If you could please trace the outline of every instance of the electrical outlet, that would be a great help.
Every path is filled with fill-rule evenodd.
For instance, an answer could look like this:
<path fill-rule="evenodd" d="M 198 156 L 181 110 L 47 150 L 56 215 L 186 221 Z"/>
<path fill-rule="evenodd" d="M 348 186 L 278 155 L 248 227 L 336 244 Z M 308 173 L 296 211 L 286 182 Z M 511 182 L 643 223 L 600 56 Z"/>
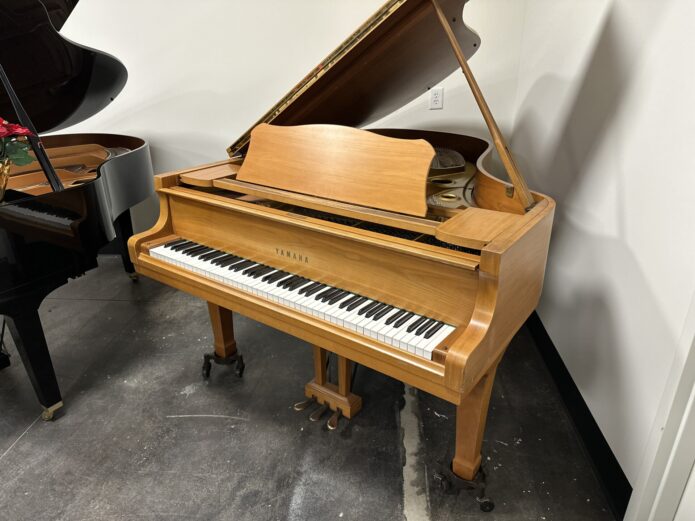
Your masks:
<path fill-rule="evenodd" d="M 438 110 L 443 108 L 443 87 L 435 87 L 430 89 L 429 110 Z"/>

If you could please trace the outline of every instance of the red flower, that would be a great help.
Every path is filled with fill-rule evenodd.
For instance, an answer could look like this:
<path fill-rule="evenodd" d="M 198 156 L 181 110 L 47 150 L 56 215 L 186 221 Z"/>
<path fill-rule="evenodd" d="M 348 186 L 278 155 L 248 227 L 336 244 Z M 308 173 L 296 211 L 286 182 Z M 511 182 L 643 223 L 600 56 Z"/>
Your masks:
<path fill-rule="evenodd" d="M 27 128 L 17 124 L 9 124 L 6 126 L 14 136 L 33 136 L 34 134 Z"/>
<path fill-rule="evenodd" d="M 17 124 L 13 124 L 1 118 L 0 119 L 0 138 L 10 137 L 15 136 L 33 136 L 34 134 L 27 128 Z"/>

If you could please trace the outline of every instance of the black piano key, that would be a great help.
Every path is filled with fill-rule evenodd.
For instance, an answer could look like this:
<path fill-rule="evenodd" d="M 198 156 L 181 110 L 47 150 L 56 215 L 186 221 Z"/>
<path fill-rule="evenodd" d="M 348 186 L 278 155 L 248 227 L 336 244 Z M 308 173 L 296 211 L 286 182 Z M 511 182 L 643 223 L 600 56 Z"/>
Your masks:
<path fill-rule="evenodd" d="M 268 266 L 259 263 L 252 267 L 250 267 L 242 271 L 242 274 L 251 276 L 252 275 L 261 270 L 267 267 Z"/>
<path fill-rule="evenodd" d="M 277 271 L 277 272 L 266 275 L 263 279 L 263 281 L 271 283 L 271 284 L 289 275 L 289 273 L 282 271 Z"/>
<path fill-rule="evenodd" d="M 244 261 L 231 265 L 230 265 L 228 269 L 235 271 L 233 272 L 238 272 L 256 264 L 254 261 L 248 260 L 244 260 Z"/>
<path fill-rule="evenodd" d="M 206 248 L 202 250 L 200 250 L 191 255 L 193 257 L 198 259 L 203 255 L 215 251 L 211 248 Z"/>
<path fill-rule="evenodd" d="M 180 244 L 187 242 L 187 240 L 185 239 L 178 239 L 165 243 L 164 246 L 168 248 L 171 248 Z"/>
<path fill-rule="evenodd" d="M 443 327 L 444 323 L 440 322 L 436 322 L 434 326 L 430 327 L 430 329 L 425 333 L 424 338 L 427 339 L 431 338 L 437 331 Z"/>
<path fill-rule="evenodd" d="M 297 290 L 313 282 L 309 279 L 302 277 L 299 280 L 291 285 L 290 288 L 293 291 Z"/>
<path fill-rule="evenodd" d="M 199 254 L 205 253 L 211 250 L 211 248 L 209 248 L 203 245 L 200 246 L 196 248 L 190 249 L 184 252 L 186 255 L 194 257 L 198 255 Z"/>
<path fill-rule="evenodd" d="M 351 304 L 346 307 L 347 312 L 348 311 L 352 311 L 363 304 L 369 300 L 365 297 L 360 297 L 355 301 Z"/>
<path fill-rule="evenodd" d="M 326 285 L 324 284 L 319 284 L 319 285 L 312 289 L 305 292 L 305 296 L 310 296 L 320 291 L 326 287 Z"/>
<path fill-rule="evenodd" d="M 390 325 L 392 323 L 400 317 L 407 312 L 404 310 L 398 310 L 390 316 L 386 321 L 385 323 L 386 325 Z"/>
<path fill-rule="evenodd" d="M 343 309 L 351 304 L 357 300 L 362 297 L 359 295 L 355 295 L 340 304 L 338 308 Z"/>
<path fill-rule="evenodd" d="M 286 289 L 292 291 L 297 287 L 303 283 L 305 279 L 304 278 L 300 276 L 296 276 L 296 278 L 286 283 L 285 286 Z"/>
<path fill-rule="evenodd" d="M 305 293 L 310 290 L 315 288 L 316 287 L 320 286 L 320 283 L 316 282 L 312 282 L 312 284 L 306 286 L 300 289 L 299 293 L 301 294 Z"/>
<path fill-rule="evenodd" d="M 373 317 L 376 313 L 380 311 L 385 307 L 387 306 L 387 305 L 383 303 L 379 303 L 378 305 L 373 307 L 366 312 L 364 316 L 366 317 L 364 318 L 369 318 Z"/>
<path fill-rule="evenodd" d="M 342 291 L 342 292 L 333 296 L 328 302 L 330 305 L 334 305 L 344 299 L 349 295 L 350 295 L 350 292 L 346 291 Z"/>
<path fill-rule="evenodd" d="M 288 274 L 290 275 L 286 277 L 279 280 L 276 284 L 279 288 L 285 288 L 287 284 L 291 283 L 292 281 L 296 280 L 297 275 Z"/>
<path fill-rule="evenodd" d="M 225 253 L 218 250 L 214 250 L 211 252 L 209 252 L 199 257 L 200 260 L 205 261 L 210 261 L 218 257 L 225 255 Z"/>
<path fill-rule="evenodd" d="M 410 333 L 413 331 L 423 323 L 423 322 L 427 320 L 427 318 L 423 316 L 421 316 L 407 327 L 407 332 Z"/>
<path fill-rule="evenodd" d="M 407 313 L 395 322 L 393 326 L 395 328 L 399 328 L 401 327 L 411 319 L 414 315 L 415 314 L 411 312 L 407 312 Z"/>
<path fill-rule="evenodd" d="M 229 255 L 229 256 L 218 259 L 215 260 L 214 264 L 218 265 L 220 267 L 226 267 L 234 263 L 236 263 L 242 260 L 240 257 L 233 255 Z"/>
<path fill-rule="evenodd" d="M 387 306 L 385 307 L 380 310 L 373 316 L 373 320 L 377 321 L 384 317 L 389 312 L 395 308 L 392 306 Z"/>
<path fill-rule="evenodd" d="M 277 270 L 274 268 L 269 266 L 255 273 L 253 277 L 255 278 L 259 278 L 271 273 L 275 272 Z"/>
<path fill-rule="evenodd" d="M 421 335 L 431 327 L 436 321 L 433 319 L 427 319 L 423 324 L 419 326 L 415 332 L 416 337 Z"/>
<path fill-rule="evenodd" d="M 333 292 L 336 288 L 328 286 L 325 287 L 327 288 L 318 293 L 315 297 L 316 301 L 317 300 L 324 298 L 322 297 L 328 294 Z"/>
<path fill-rule="evenodd" d="M 323 302 L 327 302 L 333 297 L 342 292 L 344 291 L 339 288 L 334 288 L 334 290 L 324 295 L 321 299 Z"/>
<path fill-rule="evenodd" d="M 188 255 L 190 253 L 197 250 L 204 248 L 205 246 L 197 244 L 193 244 L 195 245 L 189 247 L 182 250 L 181 249 L 181 253 Z"/>
<path fill-rule="evenodd" d="M 231 254 L 225 253 L 225 254 L 219 257 L 215 258 L 212 262 L 214 264 L 218 264 L 218 263 L 228 259 L 231 258 L 235 257 L 235 256 Z"/>
<path fill-rule="evenodd" d="M 196 244 L 191 241 L 186 240 L 186 241 L 175 246 L 171 248 L 172 250 L 177 251 L 181 251 Z"/>
<path fill-rule="evenodd" d="M 361 307 L 358 313 L 358 315 L 363 315 L 367 312 L 371 310 L 371 309 L 380 305 L 381 305 L 381 303 L 377 301 L 373 300 L 367 303 Z"/>

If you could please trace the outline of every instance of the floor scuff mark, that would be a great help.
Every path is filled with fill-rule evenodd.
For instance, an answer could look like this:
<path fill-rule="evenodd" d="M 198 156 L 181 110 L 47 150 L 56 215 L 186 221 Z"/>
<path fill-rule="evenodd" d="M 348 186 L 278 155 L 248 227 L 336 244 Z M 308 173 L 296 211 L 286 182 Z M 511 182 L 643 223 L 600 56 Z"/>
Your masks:
<path fill-rule="evenodd" d="M 249 421 L 248 418 L 239 417 L 235 416 L 224 415 L 208 414 L 186 414 L 182 415 L 167 415 L 166 418 L 215 418 L 230 419 L 242 421 Z"/>
<path fill-rule="evenodd" d="M 404 518 L 408 521 L 430 521 L 428 498 L 426 492 L 418 483 L 426 482 L 426 475 L 423 476 L 424 469 L 418 462 L 418 457 L 422 452 L 422 443 L 419 417 L 417 413 L 418 403 L 415 389 L 404 385 L 404 395 L 405 405 L 400 411 L 400 424 L 403 434 L 403 442 L 405 457 L 405 462 L 403 468 L 403 508 Z"/>

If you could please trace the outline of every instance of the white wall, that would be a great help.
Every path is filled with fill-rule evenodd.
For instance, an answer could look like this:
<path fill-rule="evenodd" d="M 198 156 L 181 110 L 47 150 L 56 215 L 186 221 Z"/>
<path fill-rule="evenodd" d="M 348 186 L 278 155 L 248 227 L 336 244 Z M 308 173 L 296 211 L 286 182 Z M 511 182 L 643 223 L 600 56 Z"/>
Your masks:
<path fill-rule="evenodd" d="M 695 244 L 692 225 L 695 221 L 695 157 L 688 153 L 695 141 L 695 70 L 685 50 L 694 46 L 692 27 L 695 5 L 690 1 L 581 0 L 528 0 L 512 145 L 529 176 L 529 184 L 557 198 L 558 208 L 544 295 L 538 312 L 629 479 L 634 483 L 684 324 L 688 305 L 695 289 Z"/>
<path fill-rule="evenodd" d="M 692 521 L 695 517 L 695 473 L 691 473 L 690 477 L 677 512 L 674 521 Z"/>
<path fill-rule="evenodd" d="M 693 3 L 683 0 L 471 0 L 465 21 L 482 35 L 483 44 L 471 64 L 495 115 L 512 139 L 512 145 L 532 187 L 554 196 L 559 204 L 544 297 L 540 309 L 542 319 L 628 477 L 635 481 L 695 283 L 695 245 L 690 223 L 695 222 L 695 158 L 689 152 L 695 137 L 695 76 L 687 50 L 693 47 L 690 26 L 695 16 Z M 130 71 L 129 81 L 117 100 L 101 113 L 69 131 L 110 131 L 136 134 L 150 141 L 157 173 L 224 158 L 227 146 L 381 4 L 381 0 L 330 2 L 319 0 L 270 1 L 210 0 L 193 5 L 165 0 L 121 0 L 116 7 L 106 0 L 81 0 L 62 31 L 67 37 L 116 55 Z M 469 93 L 459 73 L 445 80 L 444 111 L 428 111 L 423 96 L 378 125 L 485 133 Z"/>

